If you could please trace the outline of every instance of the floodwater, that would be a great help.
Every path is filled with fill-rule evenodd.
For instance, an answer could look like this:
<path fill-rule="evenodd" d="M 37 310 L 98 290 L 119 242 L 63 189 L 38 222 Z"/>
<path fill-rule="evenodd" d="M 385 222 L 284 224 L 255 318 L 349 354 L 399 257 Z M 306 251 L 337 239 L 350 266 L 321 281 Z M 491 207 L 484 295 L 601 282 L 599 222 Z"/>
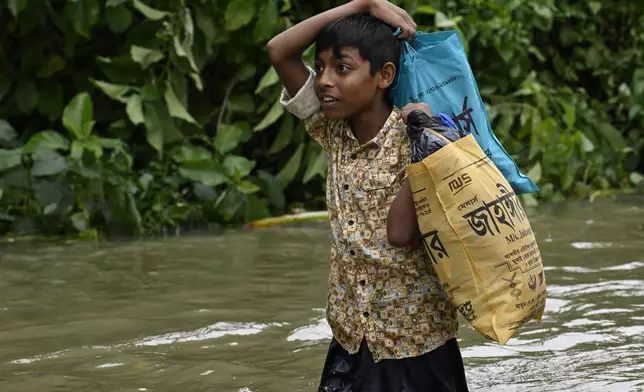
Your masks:
<path fill-rule="evenodd" d="M 17 243 L 0 246 L 0 392 L 84 391 L 189 391 L 270 392 L 315 391 L 330 335 L 324 313 L 330 234 L 326 222 L 251 232 L 238 231 L 219 236 L 200 235 L 160 240 L 71 245 Z M 644 391 L 644 198 L 618 200 L 545 206 L 531 212 L 531 222 L 537 235 L 546 268 L 549 290 L 546 313 L 542 322 L 530 322 L 505 346 L 486 341 L 463 320 L 459 334 L 471 391 L 581 391 Z"/>

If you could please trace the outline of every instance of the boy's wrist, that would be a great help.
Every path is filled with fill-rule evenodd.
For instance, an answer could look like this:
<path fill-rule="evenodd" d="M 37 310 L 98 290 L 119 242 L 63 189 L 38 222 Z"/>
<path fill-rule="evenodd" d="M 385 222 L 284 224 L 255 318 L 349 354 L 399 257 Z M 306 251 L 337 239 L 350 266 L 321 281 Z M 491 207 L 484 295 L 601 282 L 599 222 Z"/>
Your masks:
<path fill-rule="evenodd" d="M 374 2 L 374 0 L 353 0 L 357 3 L 359 3 L 359 6 L 360 12 L 370 12 L 371 10 L 371 8 Z M 385 0 L 380 0 L 383 1 Z"/>

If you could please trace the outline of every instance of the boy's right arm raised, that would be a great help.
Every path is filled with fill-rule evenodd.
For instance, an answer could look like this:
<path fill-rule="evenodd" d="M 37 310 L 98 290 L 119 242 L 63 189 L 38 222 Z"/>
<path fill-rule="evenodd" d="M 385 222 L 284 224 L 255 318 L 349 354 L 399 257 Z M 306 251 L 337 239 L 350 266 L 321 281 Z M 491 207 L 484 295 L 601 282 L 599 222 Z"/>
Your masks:
<path fill-rule="evenodd" d="M 354 0 L 345 4 L 312 17 L 292 27 L 273 38 L 266 46 L 270 61 L 284 85 L 289 95 L 295 96 L 308 80 L 310 73 L 302 59 L 303 52 L 314 42 L 325 26 L 334 21 L 353 14 L 368 12 L 393 26 L 400 26 L 402 30 L 401 38 L 410 37 L 415 31 L 416 26 L 410 18 L 396 6 L 392 5 L 385 0 Z"/>
<path fill-rule="evenodd" d="M 302 59 L 303 52 L 314 42 L 325 26 L 334 21 L 350 15 L 369 11 L 369 1 L 361 0 L 355 0 L 307 19 L 276 36 L 266 45 L 270 61 L 283 83 L 289 95 L 294 96 L 303 86 L 309 77 L 310 73 Z"/>

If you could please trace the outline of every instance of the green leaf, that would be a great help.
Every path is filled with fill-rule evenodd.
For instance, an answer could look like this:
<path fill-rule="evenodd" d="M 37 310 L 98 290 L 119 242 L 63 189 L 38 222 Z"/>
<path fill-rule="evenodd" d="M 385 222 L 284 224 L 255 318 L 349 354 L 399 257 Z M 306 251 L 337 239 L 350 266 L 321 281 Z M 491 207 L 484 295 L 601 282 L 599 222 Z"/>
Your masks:
<path fill-rule="evenodd" d="M 272 216 L 268 209 L 266 200 L 260 198 L 254 195 L 245 195 L 246 199 L 244 203 L 244 222 L 250 222 Z"/>
<path fill-rule="evenodd" d="M 255 94 L 259 94 L 261 92 L 265 89 L 278 83 L 279 81 L 279 77 L 274 68 L 272 66 L 262 78 L 259 83 L 255 91 Z"/>
<path fill-rule="evenodd" d="M 131 24 L 133 19 L 133 13 L 126 7 L 121 5 L 119 6 L 111 6 L 107 5 L 105 12 L 105 21 L 111 31 L 118 34 L 126 31 Z"/>
<path fill-rule="evenodd" d="M 237 80 L 242 82 L 250 80 L 253 76 L 255 76 L 257 69 L 253 64 L 245 64 L 245 65 L 241 67 L 237 74 Z"/>
<path fill-rule="evenodd" d="M 511 127 L 514 123 L 515 119 L 515 111 L 507 110 L 502 113 L 500 118 L 497 124 L 494 129 L 494 133 L 499 136 L 504 137 L 510 134 Z"/>
<path fill-rule="evenodd" d="M 281 117 L 285 110 L 284 107 L 278 99 L 273 105 L 269 111 L 258 125 L 254 127 L 254 131 L 260 131 L 265 129 L 273 124 Z"/>
<path fill-rule="evenodd" d="M 294 116 L 290 114 L 287 114 L 284 119 L 280 128 L 277 136 L 274 140 L 268 152 L 270 154 L 275 154 L 279 152 L 285 148 L 291 141 L 293 136 L 294 130 Z"/>
<path fill-rule="evenodd" d="M 15 99 L 18 107 L 21 112 L 25 114 L 29 114 L 35 109 L 38 104 L 39 96 L 38 91 L 36 85 L 32 80 L 28 82 L 20 82 L 15 93 L 16 95 Z"/>
<path fill-rule="evenodd" d="M 10 123 L 3 119 L 0 119 L 0 142 L 8 142 L 12 141 L 18 137 L 18 135 L 14 128 L 12 127 Z"/>
<path fill-rule="evenodd" d="M 437 13 L 437 11 L 434 7 L 427 5 L 421 5 L 416 8 L 416 14 L 420 14 L 433 15 Z"/>
<path fill-rule="evenodd" d="M 576 115 L 575 108 L 569 104 L 563 103 L 562 105 L 564 109 L 565 113 L 564 116 L 564 120 L 568 128 L 573 128 L 576 121 Z"/>
<path fill-rule="evenodd" d="M 161 10 L 155 9 L 138 0 L 133 0 L 133 4 L 134 8 L 142 14 L 148 19 L 156 21 L 164 18 L 169 15 L 169 13 Z"/>
<path fill-rule="evenodd" d="M 228 4 L 225 12 L 224 23 L 226 30 L 230 31 L 234 31 L 250 23 L 255 14 L 256 9 L 255 5 L 255 1 L 241 0 L 231 0 Z"/>
<path fill-rule="evenodd" d="M 92 137 L 92 142 L 97 144 L 103 148 L 108 149 L 113 149 L 118 150 L 123 148 L 124 147 L 123 142 L 119 139 L 114 138 Z"/>
<path fill-rule="evenodd" d="M 565 167 L 561 177 L 561 186 L 564 191 L 566 191 L 570 189 L 574 182 L 577 170 L 576 166 L 569 162 Z"/>
<path fill-rule="evenodd" d="M 91 29 L 97 22 L 100 11 L 100 3 L 96 0 L 77 0 L 73 1 L 67 2 L 63 12 L 67 20 L 78 34 L 89 39 L 91 35 Z"/>
<path fill-rule="evenodd" d="M 208 13 L 202 10 L 195 10 L 196 19 L 196 23 L 201 32 L 203 33 L 209 43 L 214 43 L 217 38 L 217 29 L 213 20 L 212 16 Z"/>
<path fill-rule="evenodd" d="M 279 17 L 278 5 L 276 0 L 267 0 L 261 8 L 259 18 L 254 28 L 253 35 L 255 42 L 262 42 L 271 38 L 275 30 Z"/>
<path fill-rule="evenodd" d="M 626 147 L 626 143 L 624 139 L 621 134 L 615 127 L 608 123 L 601 123 L 596 126 L 596 128 L 603 137 L 609 142 L 612 147 L 614 151 L 618 152 Z"/>
<path fill-rule="evenodd" d="M 304 150 L 304 144 L 300 144 L 300 145 L 280 172 L 277 174 L 276 179 L 282 188 L 284 188 L 290 184 L 293 180 L 297 174 L 300 168 L 301 163 Z"/>
<path fill-rule="evenodd" d="M 309 164 L 303 178 L 303 184 L 307 183 L 317 175 L 324 176 L 327 170 L 328 166 L 328 161 L 326 153 L 324 151 L 320 151 L 317 156 L 313 159 L 309 161 Z"/>
<path fill-rule="evenodd" d="M 147 137 L 149 144 L 156 149 L 160 156 L 163 154 L 164 146 L 178 141 L 183 138 L 181 134 L 175 125 L 168 111 L 167 107 L 158 101 L 150 103 L 145 103 L 144 108 L 145 124 L 147 131 Z"/>
<path fill-rule="evenodd" d="M 53 130 L 45 130 L 47 131 L 42 131 L 32 136 L 23 148 L 23 153 L 37 153 L 46 151 L 63 150 L 69 150 L 69 141 L 64 136 Z"/>
<path fill-rule="evenodd" d="M 199 75 L 200 70 L 196 62 L 193 54 L 194 32 L 194 25 L 190 10 L 185 8 L 180 11 L 180 17 L 182 30 L 182 34 L 175 34 L 173 40 L 175 52 L 177 56 L 185 58 L 189 63 L 191 68 L 194 72 L 191 76 L 195 79 L 195 83 L 200 90 L 201 81 Z"/>
<path fill-rule="evenodd" d="M 228 182 L 228 178 L 226 175 L 224 167 L 218 162 L 214 160 L 201 160 L 197 161 L 188 161 L 183 163 L 179 170 L 183 177 L 192 181 L 200 182 L 206 185 L 213 186 L 217 186 Z"/>
<path fill-rule="evenodd" d="M 601 2 L 599 1 L 590 1 L 589 0 L 588 5 L 591 11 L 594 15 L 597 15 L 600 10 L 601 10 L 602 6 Z"/>
<path fill-rule="evenodd" d="M 255 184 L 249 181 L 244 180 L 237 184 L 237 190 L 244 194 L 252 194 L 257 192 L 261 190 L 261 188 Z"/>
<path fill-rule="evenodd" d="M 173 117 L 181 119 L 198 126 L 201 126 L 190 114 L 183 105 L 178 99 L 175 93 L 171 84 L 167 82 L 164 96 L 170 115 Z"/>
<path fill-rule="evenodd" d="M 62 58 L 56 54 L 51 55 L 38 71 L 36 76 L 39 78 L 48 78 L 64 68 L 66 64 Z"/>
<path fill-rule="evenodd" d="M 162 60 L 165 56 L 163 52 L 159 51 L 160 50 L 146 48 L 134 45 L 130 46 L 130 55 L 133 61 L 141 65 L 143 69 L 146 69 L 152 64 Z"/>
<path fill-rule="evenodd" d="M 104 94 L 113 99 L 123 103 L 125 103 L 129 100 L 124 96 L 131 91 L 131 87 L 127 85 L 119 85 L 96 80 L 90 79 L 93 85 L 100 89 Z"/>
<path fill-rule="evenodd" d="M 258 171 L 258 176 L 263 186 L 263 192 L 266 196 L 271 204 L 280 209 L 284 208 L 286 202 L 283 189 L 276 179 L 273 175 L 265 171 Z"/>
<path fill-rule="evenodd" d="M 638 68 L 633 74 L 632 86 L 633 94 L 636 96 L 643 96 L 644 94 L 644 68 Z"/>
<path fill-rule="evenodd" d="M 132 94 L 128 99 L 126 107 L 126 112 L 131 122 L 135 125 L 139 125 L 145 123 L 145 118 L 143 114 L 142 101 L 141 97 L 137 94 Z"/>
<path fill-rule="evenodd" d="M 225 221 L 229 221 L 233 219 L 243 204 L 246 196 L 240 192 L 236 190 L 232 190 L 223 194 L 223 200 L 218 203 L 218 211 L 224 219 Z"/>
<path fill-rule="evenodd" d="M 231 151 L 237 147 L 241 141 L 243 134 L 243 130 L 235 125 L 221 124 L 217 131 L 215 138 L 214 144 L 217 151 L 223 155 Z"/>
<path fill-rule="evenodd" d="M 33 176 L 38 177 L 57 175 L 61 173 L 67 169 L 67 163 L 64 156 L 61 155 L 55 151 L 42 151 L 36 153 L 33 155 L 34 163 L 31 172 Z"/>
<path fill-rule="evenodd" d="M 0 149 L 0 172 L 6 171 L 8 169 L 21 165 L 22 162 L 21 157 L 22 153 L 21 149 Z"/>
<path fill-rule="evenodd" d="M 447 17 L 444 13 L 440 11 L 436 11 L 435 16 L 435 23 L 436 27 L 441 28 L 452 28 L 456 26 L 457 24 L 455 21 Z"/>
<path fill-rule="evenodd" d="M 89 225 L 89 219 L 87 215 L 87 214 L 80 212 L 73 214 L 70 219 L 72 223 L 72 224 L 77 231 L 82 233 L 82 232 L 86 231 Z"/>
<path fill-rule="evenodd" d="M 630 181 L 636 186 L 639 186 L 644 185 L 644 175 L 643 175 L 640 173 L 636 172 L 632 172 L 629 176 Z"/>
<path fill-rule="evenodd" d="M 77 139 L 83 139 L 91 134 L 94 122 L 93 121 L 93 106 L 89 93 L 83 92 L 75 96 L 64 109 L 62 121 L 65 128 Z"/>
<path fill-rule="evenodd" d="M 212 155 L 210 151 L 202 147 L 191 145 L 193 144 L 183 144 L 178 146 L 172 150 L 171 155 L 172 159 L 180 163 L 188 161 L 207 161 L 212 159 Z"/>
<path fill-rule="evenodd" d="M 80 161 L 83 155 L 84 151 L 84 144 L 79 140 L 73 140 L 71 146 L 70 156 L 73 160 Z"/>
<path fill-rule="evenodd" d="M 15 18 L 17 18 L 20 13 L 26 8 L 28 4 L 28 0 L 8 0 L 8 6 L 12 13 Z"/>
<path fill-rule="evenodd" d="M 591 140 L 582 133 L 580 134 L 582 151 L 585 153 L 587 153 L 591 152 L 595 150 L 595 147 Z"/>
<path fill-rule="evenodd" d="M 580 34 L 576 30 L 571 27 L 567 25 L 563 25 L 559 32 L 559 37 L 560 41 L 564 47 L 569 46 L 579 41 L 581 38 Z"/>
<path fill-rule="evenodd" d="M 46 80 L 41 83 L 39 94 L 38 112 L 50 118 L 50 120 L 60 118 L 64 103 L 63 89 L 61 84 L 52 80 Z"/>
<path fill-rule="evenodd" d="M 527 175 L 534 183 L 538 183 L 541 180 L 542 176 L 542 168 L 540 162 L 538 162 L 528 171 Z"/>
<path fill-rule="evenodd" d="M 131 1 L 129 0 L 107 0 L 106 3 L 106 7 L 117 7 L 125 3 Z"/>
<path fill-rule="evenodd" d="M 228 102 L 228 106 L 231 111 L 241 113 L 247 114 L 252 113 L 255 109 L 255 103 L 252 95 L 248 94 L 244 94 L 242 95 L 238 95 L 231 98 Z"/>
<path fill-rule="evenodd" d="M 160 99 L 161 97 L 161 93 L 158 87 L 154 84 L 148 84 L 141 88 L 140 92 L 141 98 L 145 101 L 155 101 Z"/>
<path fill-rule="evenodd" d="M 247 159 L 247 158 L 240 156 L 228 155 L 224 160 L 223 165 L 226 171 L 230 177 L 236 177 L 237 175 L 241 178 L 247 177 L 254 168 L 256 164 L 255 162 Z"/>

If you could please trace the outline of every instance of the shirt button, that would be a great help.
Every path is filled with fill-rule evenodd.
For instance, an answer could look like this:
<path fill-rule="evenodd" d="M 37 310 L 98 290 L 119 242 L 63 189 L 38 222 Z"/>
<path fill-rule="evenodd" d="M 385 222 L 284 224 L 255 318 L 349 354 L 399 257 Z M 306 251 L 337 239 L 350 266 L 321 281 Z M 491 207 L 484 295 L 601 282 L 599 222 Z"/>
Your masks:
<path fill-rule="evenodd" d="M 362 280 L 359 282 L 361 286 L 365 286 L 366 285 L 366 281 L 364 280 Z"/>
<path fill-rule="evenodd" d="M 354 250 L 350 250 L 350 254 L 353 256 L 355 256 L 356 252 Z"/>
<path fill-rule="evenodd" d="M 365 318 L 368 318 L 370 314 L 368 313 L 370 312 L 364 312 L 363 314 Z"/>
<path fill-rule="evenodd" d="M 345 184 L 344 187 L 345 190 L 348 190 L 349 189 L 349 185 L 347 184 Z"/>
<path fill-rule="evenodd" d="M 355 154 L 351 154 L 351 156 L 350 156 L 352 160 L 353 160 L 357 159 L 357 154 L 353 153 Z"/>
<path fill-rule="evenodd" d="M 351 227 L 354 223 L 354 221 L 353 220 L 349 220 L 348 223 Z"/>

